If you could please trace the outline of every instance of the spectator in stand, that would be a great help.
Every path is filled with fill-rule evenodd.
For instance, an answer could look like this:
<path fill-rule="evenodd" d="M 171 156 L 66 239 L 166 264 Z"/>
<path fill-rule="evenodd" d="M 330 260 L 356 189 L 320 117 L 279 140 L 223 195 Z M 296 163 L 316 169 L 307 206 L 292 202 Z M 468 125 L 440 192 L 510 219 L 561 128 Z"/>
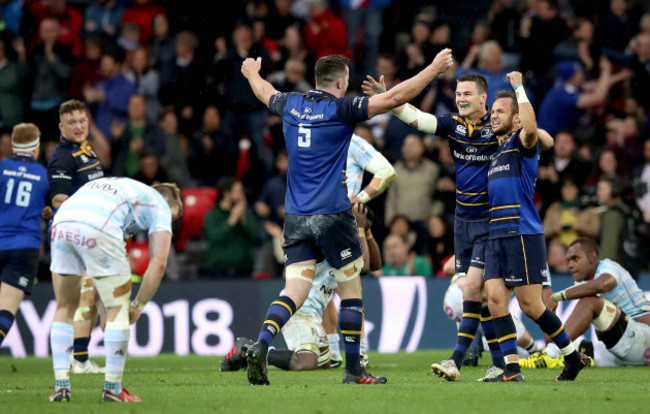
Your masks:
<path fill-rule="evenodd" d="M 146 117 L 146 101 L 142 95 L 134 94 L 129 98 L 128 109 L 128 121 L 124 124 L 116 121 L 112 128 L 112 151 L 113 160 L 112 171 L 114 176 L 121 176 L 134 177 L 140 168 L 141 156 L 145 153 L 154 154 L 160 161 L 165 153 L 164 138 L 162 130 L 156 123 L 149 122 Z"/>
<path fill-rule="evenodd" d="M 303 33 L 298 25 L 291 25 L 286 28 L 284 34 L 283 38 L 279 40 L 281 59 L 277 64 L 280 67 L 284 67 L 285 63 L 290 59 L 294 59 L 303 62 L 307 68 L 305 78 L 313 87 L 314 83 L 315 54 L 306 47 Z"/>
<path fill-rule="evenodd" d="M 436 183 L 437 192 L 435 198 L 443 204 L 445 216 L 448 222 L 453 222 L 456 206 L 456 165 L 451 154 L 451 148 L 446 140 L 434 142 L 438 150 L 438 160 L 440 168 L 439 178 Z"/>
<path fill-rule="evenodd" d="M 486 79 L 488 86 L 488 90 L 486 104 L 488 108 L 492 105 L 498 92 L 504 90 L 509 90 L 511 87 L 506 75 L 511 69 L 503 67 L 503 54 L 500 46 L 495 40 L 488 40 L 479 45 L 474 45 L 470 50 L 466 57 L 461 64 L 456 76 L 459 77 L 468 73 L 477 73 L 481 75 Z M 477 65 L 473 67 L 475 60 Z"/>
<path fill-rule="evenodd" d="M 646 93 L 650 88 L 650 33 L 642 33 L 637 36 L 633 52 L 634 52 L 630 59 L 631 61 L 630 66 L 634 73 L 630 82 L 630 93 L 645 110 L 646 114 L 650 114 L 650 94 Z"/>
<path fill-rule="evenodd" d="M 233 45 L 224 56 L 217 56 L 213 64 L 213 79 L 218 83 L 213 86 L 217 91 L 221 101 L 228 104 L 224 107 L 223 118 L 223 124 L 226 129 L 236 135 L 247 135 L 253 143 L 255 156 L 264 174 L 268 176 L 273 166 L 274 161 L 272 150 L 265 143 L 265 124 L 269 114 L 267 108 L 256 98 L 247 81 L 241 73 L 241 64 L 247 58 L 261 58 L 263 67 L 261 76 L 265 78 L 271 70 L 271 59 L 269 53 L 263 45 L 254 42 L 252 28 L 244 24 L 240 24 L 233 30 Z"/>
<path fill-rule="evenodd" d="M 547 259 L 548 265 L 552 275 L 559 274 L 569 274 L 568 262 L 566 256 L 567 250 L 568 250 L 567 246 L 557 239 L 552 239 L 549 243 L 547 250 Z"/>
<path fill-rule="evenodd" d="M 351 55 L 347 41 L 348 35 L 346 25 L 342 18 L 336 15 L 329 6 L 328 0 L 309 0 L 310 12 L 310 19 L 305 27 L 306 46 L 315 53 L 316 59 L 329 55 L 342 55 L 349 58 Z"/>
<path fill-rule="evenodd" d="M 588 18 L 578 18 L 572 24 L 572 36 L 560 42 L 553 50 L 553 56 L 556 61 L 573 61 L 580 62 L 585 70 L 589 78 L 595 78 L 597 73 L 598 68 L 596 64 L 599 60 L 600 56 L 600 51 L 598 46 L 594 41 L 594 25 Z"/>
<path fill-rule="evenodd" d="M 144 96 L 147 106 L 147 120 L 150 122 L 156 122 L 159 114 L 162 107 L 159 99 L 160 81 L 160 76 L 156 70 L 150 68 L 147 59 L 147 52 L 145 48 L 140 48 L 131 53 L 128 68 L 125 74 L 126 79 L 133 83 L 137 94 Z"/>
<path fill-rule="evenodd" d="M 417 254 L 410 249 L 408 243 L 401 236 L 394 234 L 389 234 L 384 241 L 383 246 L 383 259 L 384 264 L 381 270 L 382 276 L 423 276 L 428 277 L 432 276 L 432 270 L 424 257 Z"/>
<path fill-rule="evenodd" d="M 647 138 L 644 143 L 643 150 L 643 157 L 644 161 L 641 165 L 637 165 L 632 174 L 632 185 L 636 204 L 642 213 L 645 222 L 650 224 L 650 143 L 650 138 Z"/>
<path fill-rule="evenodd" d="M 9 59 L 7 52 L 12 47 L 6 43 L 8 39 L 0 37 L 0 124 L 5 127 L 12 127 L 17 124 L 22 122 L 24 115 L 24 106 L 21 97 L 21 91 L 29 71 L 29 67 L 26 61 L 27 57 L 23 41 L 17 41 L 19 52 L 18 59 L 14 60 Z"/>
<path fill-rule="evenodd" d="M 604 177 L 598 181 L 597 196 L 598 204 L 606 208 L 600 215 L 599 247 L 600 257 L 619 262 L 623 259 L 622 254 L 622 237 L 626 224 L 626 218 L 631 212 L 630 207 L 625 204 L 622 199 L 623 191 L 623 184 L 619 179 Z"/>
<path fill-rule="evenodd" d="M 41 42 L 32 50 L 30 66 L 33 78 L 30 102 L 30 120 L 39 126 L 44 136 L 48 139 L 55 139 L 58 135 L 58 112 L 59 106 L 67 97 L 67 84 L 70 74 L 70 50 L 59 42 L 59 34 L 60 26 L 58 21 L 52 18 L 45 18 L 40 22 L 39 29 Z"/>
<path fill-rule="evenodd" d="M 176 42 L 174 37 L 170 36 L 169 31 L 169 23 L 166 15 L 162 14 L 157 14 L 153 20 L 153 36 L 148 51 L 148 58 L 150 67 L 154 68 L 159 72 L 161 85 L 168 85 L 172 83 L 174 74 L 174 69 L 176 62 Z"/>
<path fill-rule="evenodd" d="M 591 174 L 586 179 L 583 185 L 583 190 L 591 195 L 596 195 L 597 186 L 599 181 L 602 179 L 611 179 L 618 180 L 620 179 L 620 175 L 618 171 L 618 166 L 619 164 L 615 152 L 611 149 L 604 147 L 599 152 L 596 159 L 595 167 Z"/>
<path fill-rule="evenodd" d="M 102 53 L 102 40 L 98 37 L 91 36 L 84 39 L 85 51 L 84 57 L 72 66 L 68 90 L 69 97 L 72 99 L 83 100 L 83 92 L 84 88 L 93 87 L 103 79 L 100 66 L 100 62 Z"/>
<path fill-rule="evenodd" d="M 214 106 L 208 106 L 205 110 L 203 116 L 203 125 L 194 135 L 191 152 L 189 159 L 190 171 L 197 183 L 204 186 L 215 186 L 220 178 L 228 176 L 234 176 L 236 172 L 239 153 L 238 139 L 222 127 L 221 114 L 218 108 Z"/>
<path fill-rule="evenodd" d="M 155 0 L 134 0 L 133 5 L 125 10 L 122 20 L 122 24 L 131 23 L 137 24 L 140 28 L 141 36 L 141 40 L 143 44 L 148 44 L 153 36 L 152 26 L 152 22 L 155 16 L 161 14 L 166 14 L 166 10 L 162 7 L 158 7 Z"/>
<path fill-rule="evenodd" d="M 266 79 L 280 92 L 297 92 L 306 93 L 313 87 L 305 80 L 306 68 L 304 62 L 294 59 L 290 59 L 286 61 L 283 71 L 277 71 L 270 74 Z"/>
<path fill-rule="evenodd" d="M 434 275 L 445 275 L 442 271 L 443 261 L 454 253 L 454 239 L 453 230 L 443 216 L 439 215 L 434 215 L 429 218 L 427 225 L 429 238 L 428 241 L 428 251 L 427 258 L 432 267 L 432 271 Z"/>
<path fill-rule="evenodd" d="M 10 33 L 14 36 L 20 35 L 21 31 L 21 22 L 24 12 L 23 6 L 24 0 L 0 0 L 0 21 L 4 22 Z"/>
<path fill-rule="evenodd" d="M 125 121 L 127 118 L 127 110 L 129 99 L 135 92 L 135 88 L 133 84 L 126 79 L 122 72 L 123 54 L 118 50 L 113 51 L 105 51 L 101 57 L 100 68 L 104 79 L 98 83 L 93 87 L 89 86 L 85 87 L 83 92 L 86 103 L 94 107 L 93 115 L 95 123 L 104 136 L 109 137 L 113 136 L 111 129 L 115 121 Z"/>
<path fill-rule="evenodd" d="M 504 51 L 504 66 L 511 67 L 518 67 L 521 58 L 520 47 L 520 38 L 518 29 L 520 25 L 520 21 L 521 17 L 516 4 L 510 0 L 493 0 L 492 5 L 488 13 L 488 19 L 490 22 L 490 30 L 493 39 L 497 41 Z"/>
<path fill-rule="evenodd" d="M 387 191 L 385 222 L 389 223 L 395 214 L 402 214 L 409 218 L 412 228 L 416 231 L 419 240 L 426 240 L 427 234 L 426 222 L 433 212 L 436 183 L 439 173 L 439 166 L 423 156 L 425 149 L 420 135 L 413 134 L 407 136 L 402 147 L 402 159 L 394 165 L 397 177 Z"/>
<path fill-rule="evenodd" d="M 140 156 L 140 164 L 139 169 L 135 174 L 133 178 L 138 181 L 151 186 L 160 183 L 169 182 L 168 175 L 165 170 L 160 164 L 158 156 L 154 153 L 144 151 Z"/>
<path fill-rule="evenodd" d="M 58 21 L 60 26 L 58 33 L 58 40 L 61 45 L 69 48 L 73 56 L 79 57 L 83 55 L 83 45 L 81 33 L 83 19 L 81 14 L 76 8 L 66 4 L 66 0 L 49 0 L 47 1 L 30 2 L 29 6 L 31 14 L 39 23 L 46 19 L 54 19 Z"/>
<path fill-rule="evenodd" d="M 634 34 L 635 24 L 635 19 L 628 13 L 627 6 L 627 0 L 610 0 L 609 9 L 603 19 L 602 24 L 599 25 L 598 36 L 599 42 L 602 46 L 613 49 L 622 53 Z"/>
<path fill-rule="evenodd" d="M 402 79 L 407 79 L 420 71 L 435 55 L 435 50 L 433 45 L 430 41 L 431 30 L 428 22 L 421 20 L 416 20 L 411 29 L 411 41 L 403 48 L 397 51 L 397 57 L 396 61 L 397 69 L 397 78 Z"/>
<path fill-rule="evenodd" d="M 162 165 L 168 173 L 172 182 L 177 183 L 180 188 L 195 187 L 195 182 L 190 173 L 187 161 L 187 157 L 189 154 L 189 148 L 190 144 L 187 138 L 182 136 L 178 133 L 178 118 L 173 108 L 166 108 L 160 111 L 159 120 L 159 124 L 163 132 L 165 147 L 165 154 L 162 160 Z"/>
<path fill-rule="evenodd" d="M 292 0 L 274 0 L 274 7 L 272 7 L 266 19 L 266 33 L 269 38 L 278 42 L 285 36 L 285 32 L 288 27 L 301 24 L 301 21 L 291 13 L 291 8 Z"/>
<path fill-rule="evenodd" d="M 253 38 L 255 43 L 261 44 L 269 53 L 274 64 L 281 60 L 281 54 L 278 43 L 274 40 L 270 39 L 266 34 L 266 24 L 264 20 L 259 18 L 252 21 Z M 276 67 L 273 69 L 277 70 L 281 67 Z"/>
<path fill-rule="evenodd" d="M 83 20 L 83 30 L 82 32 L 84 37 L 102 37 L 108 40 L 112 40 L 116 38 L 125 10 L 122 4 L 117 0 L 97 0 L 88 5 L 84 11 Z"/>
<path fill-rule="evenodd" d="M 242 183 L 233 177 L 224 177 L 219 181 L 218 190 L 218 197 L 213 209 L 206 214 L 203 225 L 203 236 L 209 243 L 206 267 L 211 276 L 234 278 L 250 278 L 253 267 L 253 249 L 259 238 L 259 229 L 257 219 L 252 209 L 248 206 Z"/>
<path fill-rule="evenodd" d="M 412 229 L 410 219 L 409 221 L 408 217 L 402 214 L 395 214 L 392 219 L 388 225 L 388 233 L 398 235 L 404 239 L 407 243 L 410 248 L 415 248 L 417 241 L 417 236 L 416 232 Z"/>
<path fill-rule="evenodd" d="M 126 52 L 127 60 L 130 60 L 130 54 L 141 47 L 141 30 L 139 26 L 134 23 L 126 23 L 121 26 L 120 33 L 115 43 Z"/>

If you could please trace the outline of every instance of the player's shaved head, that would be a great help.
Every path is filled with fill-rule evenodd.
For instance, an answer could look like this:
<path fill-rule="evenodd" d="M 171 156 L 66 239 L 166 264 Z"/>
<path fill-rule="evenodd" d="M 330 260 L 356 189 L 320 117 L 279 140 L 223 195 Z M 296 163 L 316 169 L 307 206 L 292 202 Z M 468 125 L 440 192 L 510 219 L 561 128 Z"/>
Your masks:
<path fill-rule="evenodd" d="M 315 69 L 315 77 L 317 88 L 327 88 L 333 86 L 337 79 L 347 77 L 349 73 L 349 60 L 347 57 L 340 55 L 330 55 L 322 57 L 316 62 Z"/>

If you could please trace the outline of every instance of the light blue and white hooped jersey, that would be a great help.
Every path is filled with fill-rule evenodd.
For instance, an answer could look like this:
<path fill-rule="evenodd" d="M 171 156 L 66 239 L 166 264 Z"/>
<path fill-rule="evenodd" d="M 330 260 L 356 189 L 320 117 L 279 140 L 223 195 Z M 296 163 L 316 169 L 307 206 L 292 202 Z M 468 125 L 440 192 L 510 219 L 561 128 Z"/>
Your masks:
<path fill-rule="evenodd" d="M 348 192 L 348 197 L 356 196 L 361 190 L 364 171 L 368 163 L 376 156 L 382 156 L 371 144 L 369 144 L 366 140 L 353 133 L 348 153 L 346 171 L 346 180 Z"/>
<path fill-rule="evenodd" d="M 63 222 L 70 222 L 83 223 L 95 228 L 111 236 L 122 239 L 125 234 L 134 233 L 146 230 L 150 233 L 158 231 L 166 231 L 171 233 L 171 212 L 169 206 L 160 193 L 151 187 L 132 179 L 111 177 L 98 179 L 88 182 L 63 203 L 54 218 L 53 226 Z"/>
<path fill-rule="evenodd" d="M 610 274 L 615 278 L 617 283 L 615 288 L 608 292 L 597 294 L 602 298 L 606 299 L 613 303 L 629 316 L 635 318 L 646 314 L 650 314 L 650 301 L 646 298 L 644 293 L 639 287 L 628 271 L 624 269 L 621 265 L 609 259 L 602 259 L 598 266 L 594 278 L 594 280 L 604 274 Z M 579 282 L 578 284 L 585 282 Z"/>

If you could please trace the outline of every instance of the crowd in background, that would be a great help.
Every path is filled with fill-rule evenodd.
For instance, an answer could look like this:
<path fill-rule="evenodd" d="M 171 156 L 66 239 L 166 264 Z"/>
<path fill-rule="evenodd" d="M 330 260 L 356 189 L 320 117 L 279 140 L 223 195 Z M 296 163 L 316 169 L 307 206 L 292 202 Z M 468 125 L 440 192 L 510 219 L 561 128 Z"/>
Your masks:
<path fill-rule="evenodd" d="M 648 270 L 650 229 L 650 92 L 650 4 L 641 0 L 484 0 L 399 2 L 391 0 L 268 0 L 232 1 L 227 6 L 167 0 L 0 0 L 0 159 L 11 156 L 10 127 L 24 121 L 36 123 L 42 131 L 42 161 L 45 165 L 58 141 L 58 107 L 66 99 L 84 100 L 92 118 L 90 142 L 107 175 L 131 177 L 148 184 L 173 181 L 183 189 L 216 187 L 218 196 L 203 223 L 197 243 L 177 243 L 168 278 L 282 277 L 281 235 L 287 160 L 280 121 L 257 100 L 239 69 L 245 57 L 262 57 L 263 74 L 277 90 L 305 92 L 313 87 L 314 62 L 323 55 L 342 54 L 351 59 L 350 94 L 358 94 L 365 75 L 384 76 L 388 88 L 422 70 L 442 48 L 451 47 L 457 62 L 454 69 L 433 83 L 411 103 L 432 114 L 455 112 L 454 78 L 470 71 L 484 75 L 489 83 L 488 105 L 499 90 L 510 89 L 505 73 L 521 70 L 539 125 L 555 137 L 555 146 L 541 155 L 536 197 L 548 244 L 549 262 L 552 272 L 567 273 L 565 253 L 569 242 L 581 235 L 598 239 L 602 255 L 625 264 L 636 273 Z M 453 218 L 455 206 L 455 166 L 445 137 L 426 136 L 386 113 L 358 126 L 355 132 L 376 147 L 394 166 L 398 176 L 387 192 L 368 204 L 374 213 L 373 231 L 382 249 L 385 275 L 441 275 L 442 264 L 453 252 Z M 44 270 L 48 259 L 44 248 Z"/>

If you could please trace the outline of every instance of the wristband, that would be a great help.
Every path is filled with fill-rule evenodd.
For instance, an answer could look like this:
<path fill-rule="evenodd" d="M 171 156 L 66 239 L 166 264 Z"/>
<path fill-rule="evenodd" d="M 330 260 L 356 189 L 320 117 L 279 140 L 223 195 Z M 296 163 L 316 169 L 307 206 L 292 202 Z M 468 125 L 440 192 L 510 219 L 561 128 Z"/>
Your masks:
<path fill-rule="evenodd" d="M 358 228 L 358 234 L 360 238 L 364 238 L 366 237 L 365 230 L 364 228 Z"/>
<path fill-rule="evenodd" d="M 373 239 L 373 235 L 372 234 L 371 229 L 369 229 L 365 231 L 365 236 L 367 240 L 371 240 Z"/>
<path fill-rule="evenodd" d="M 365 190 L 362 190 L 357 196 L 357 198 L 360 202 L 365 204 L 366 203 L 371 200 L 371 199 L 370 195 L 365 192 Z"/>
<path fill-rule="evenodd" d="M 514 90 L 516 91 L 518 89 L 516 88 L 523 87 L 523 84 L 518 84 L 514 86 L 513 89 Z"/>
<path fill-rule="evenodd" d="M 139 311 L 142 311 L 146 305 L 147 304 L 138 300 L 134 300 L 131 305 L 134 308 Z"/>
<path fill-rule="evenodd" d="M 559 301 L 563 301 L 567 300 L 566 293 L 566 289 L 555 293 L 551 296 L 554 300 Z"/>
<path fill-rule="evenodd" d="M 518 104 L 528 103 L 530 102 L 528 98 L 527 97 L 525 90 L 522 85 L 517 85 L 518 89 L 515 89 L 516 97 L 517 95 L 517 100 Z"/>

